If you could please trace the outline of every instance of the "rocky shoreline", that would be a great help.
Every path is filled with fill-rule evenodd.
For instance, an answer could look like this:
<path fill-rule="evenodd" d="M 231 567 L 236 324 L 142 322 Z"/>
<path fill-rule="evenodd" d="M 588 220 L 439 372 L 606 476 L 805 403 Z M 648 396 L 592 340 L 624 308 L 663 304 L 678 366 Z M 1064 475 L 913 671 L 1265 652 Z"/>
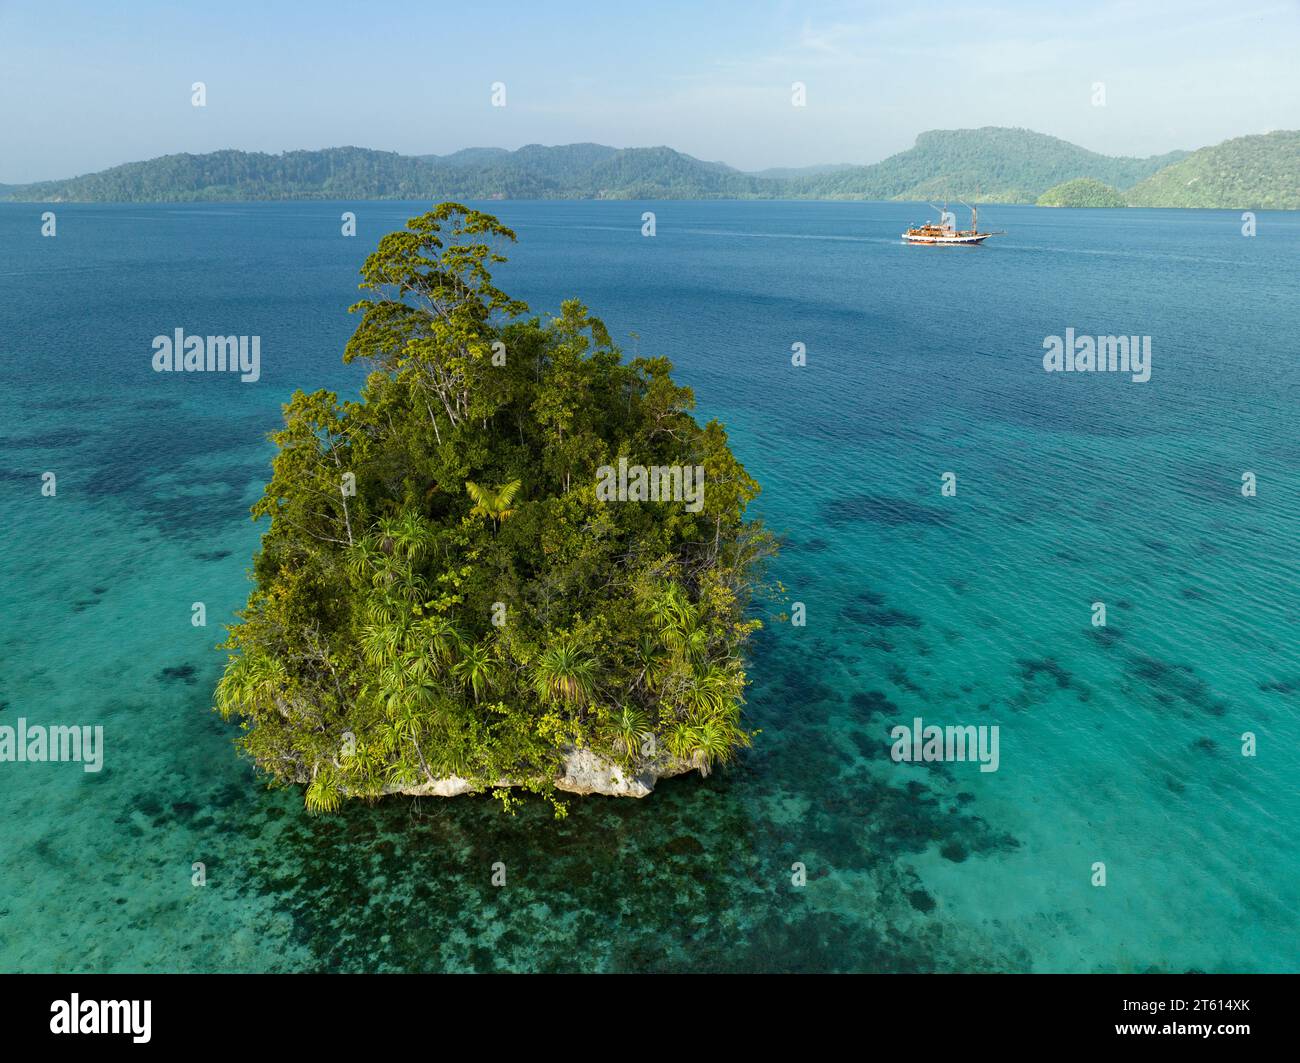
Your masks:
<path fill-rule="evenodd" d="M 606 760 L 589 749 L 572 747 L 565 751 L 561 768 L 551 780 L 557 790 L 582 795 L 598 794 L 608 796 L 643 798 L 651 793 L 659 779 L 676 776 L 699 769 L 693 762 L 665 754 L 640 760 L 633 767 L 626 769 L 614 762 Z M 524 785 L 524 781 L 504 779 L 490 785 L 473 783 L 469 780 L 453 775 L 417 785 L 386 788 L 385 793 L 412 796 L 452 797 L 498 787 L 512 787 Z"/>

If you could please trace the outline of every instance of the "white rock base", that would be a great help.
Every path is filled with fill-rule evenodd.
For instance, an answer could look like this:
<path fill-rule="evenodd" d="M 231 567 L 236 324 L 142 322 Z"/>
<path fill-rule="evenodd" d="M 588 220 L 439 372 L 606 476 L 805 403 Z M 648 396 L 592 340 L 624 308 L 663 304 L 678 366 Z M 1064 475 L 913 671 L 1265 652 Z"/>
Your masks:
<path fill-rule="evenodd" d="M 604 759 L 589 749 L 572 747 L 566 751 L 560 771 L 552 780 L 556 789 L 581 795 L 596 794 L 625 797 L 642 798 L 650 794 L 659 779 L 679 775 L 697 769 L 696 764 L 666 754 L 637 762 L 634 768 L 625 770 L 621 765 Z M 452 797 L 488 788 L 484 786 L 475 787 L 469 780 L 456 776 L 451 776 L 407 787 L 394 787 L 384 792 L 415 796 Z M 492 787 L 510 787 L 522 785 L 521 781 L 505 779 L 495 783 Z"/>

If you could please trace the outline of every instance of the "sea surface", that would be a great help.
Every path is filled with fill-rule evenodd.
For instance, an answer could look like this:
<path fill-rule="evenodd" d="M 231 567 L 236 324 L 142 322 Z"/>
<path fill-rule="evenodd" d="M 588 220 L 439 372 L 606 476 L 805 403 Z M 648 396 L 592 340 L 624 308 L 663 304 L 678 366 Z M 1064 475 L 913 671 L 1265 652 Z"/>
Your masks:
<path fill-rule="evenodd" d="M 602 317 L 629 354 L 666 355 L 765 490 L 754 508 L 786 541 L 771 575 L 806 612 L 806 626 L 771 622 L 754 641 L 747 718 L 762 734 L 732 768 L 663 782 L 648 800 L 574 798 L 563 822 L 534 799 L 512 818 L 489 798 L 392 799 L 311 818 L 298 791 L 270 790 L 231 746 L 238 729 L 209 711 L 225 624 L 244 600 L 259 529 L 247 515 L 266 478 L 279 407 L 297 387 L 356 393 L 363 370 L 341 364 L 360 263 L 381 237 L 430 205 L 392 202 L 113 206 L 0 204 L 0 723 L 102 725 L 103 770 L 66 763 L 0 763 L 0 971 L 1294 971 L 1300 968 L 1300 360 L 1300 214 L 1261 213 L 1252 239 L 1235 212 L 988 207 L 980 221 L 1008 232 L 978 249 L 905 247 L 897 235 L 927 208 L 899 203 L 503 202 L 489 205 L 520 237 L 498 281 L 542 315 L 577 296 Z M 151 371 L 152 340 L 174 331 L 261 336 L 261 380 Z M 1152 378 L 1043 371 L 1044 339 L 1074 333 L 1151 336 Z M 894 762 L 890 730 L 914 721 L 999 728 L 999 765 Z M 340 235 L 342 211 L 357 212 L 357 236 Z M 57 236 L 40 236 L 44 209 L 56 212 Z M 656 213 L 656 236 L 642 236 L 642 212 Z M 791 365 L 792 344 L 805 344 L 807 366 Z"/>

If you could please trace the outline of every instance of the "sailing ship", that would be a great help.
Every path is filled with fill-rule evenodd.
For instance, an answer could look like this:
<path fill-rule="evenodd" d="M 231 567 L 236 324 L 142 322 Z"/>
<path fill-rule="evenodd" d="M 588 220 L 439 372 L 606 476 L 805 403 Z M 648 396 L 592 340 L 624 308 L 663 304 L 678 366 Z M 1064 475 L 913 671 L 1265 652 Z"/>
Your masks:
<path fill-rule="evenodd" d="M 928 222 L 908 230 L 901 235 L 904 241 L 915 244 L 950 245 L 978 245 L 990 236 L 1005 235 L 1005 231 L 978 231 L 978 207 L 967 205 L 971 211 L 971 227 L 967 230 L 958 230 L 955 225 L 955 216 L 949 212 L 945 203 L 938 223 Z M 932 209 L 939 210 L 934 204 L 930 204 Z"/>

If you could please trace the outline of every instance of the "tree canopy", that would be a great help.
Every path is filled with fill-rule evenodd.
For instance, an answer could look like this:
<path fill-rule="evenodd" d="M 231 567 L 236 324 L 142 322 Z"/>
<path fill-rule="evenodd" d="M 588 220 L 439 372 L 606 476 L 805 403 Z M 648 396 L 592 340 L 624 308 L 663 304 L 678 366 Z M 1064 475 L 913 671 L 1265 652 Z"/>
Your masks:
<path fill-rule="evenodd" d="M 1127 205 L 1124 197 L 1117 189 L 1091 178 L 1079 178 L 1055 186 L 1045 192 L 1038 198 L 1037 205 L 1052 207 L 1123 207 Z"/>
<path fill-rule="evenodd" d="M 721 423 L 696 423 L 691 390 L 674 384 L 665 358 L 623 359 L 602 322 L 575 300 L 544 322 L 495 286 L 490 272 L 515 234 L 489 215 L 447 202 L 383 238 L 362 269 L 361 320 L 343 355 L 373 367 L 356 402 L 327 391 L 297 392 L 286 406 L 270 480 L 252 515 L 270 521 L 253 564 L 254 588 L 227 641 L 229 662 L 215 694 L 218 712 L 243 721 L 242 747 L 276 782 L 305 784 L 308 808 L 334 810 L 346 797 L 369 797 L 457 775 L 484 790 L 507 781 L 545 793 L 566 751 L 581 746 L 629 767 L 656 748 L 706 771 L 751 741 L 742 721 L 746 639 L 759 625 L 748 609 L 774 540 L 745 510 L 760 488 L 733 456 Z M 702 507 L 678 501 L 601 501 L 596 490 L 599 469 L 622 459 L 643 467 L 698 466 L 705 470 Z"/>
<path fill-rule="evenodd" d="M 1155 207 L 1300 210 L 1300 131 L 1277 131 L 1266 134 L 1240 137 L 1196 151 L 1175 165 L 1166 168 L 1131 189 L 1127 197 L 1132 206 Z"/>

